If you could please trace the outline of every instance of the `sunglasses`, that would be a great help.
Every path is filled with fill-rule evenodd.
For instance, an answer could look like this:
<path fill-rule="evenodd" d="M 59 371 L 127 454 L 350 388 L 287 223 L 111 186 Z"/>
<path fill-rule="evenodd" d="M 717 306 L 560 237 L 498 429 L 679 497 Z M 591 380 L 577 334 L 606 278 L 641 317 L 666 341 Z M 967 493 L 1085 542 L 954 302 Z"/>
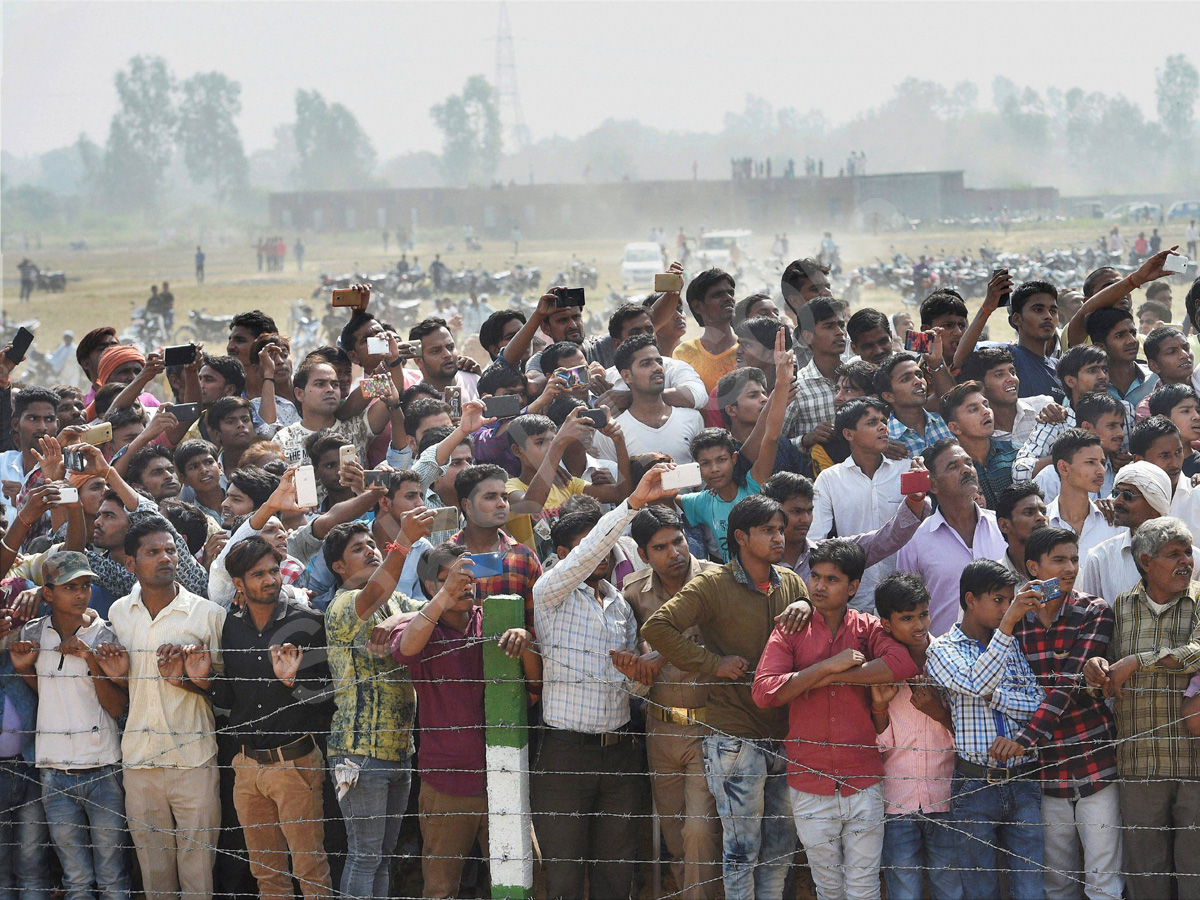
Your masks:
<path fill-rule="evenodd" d="M 1127 489 L 1122 490 L 1117 490 L 1113 492 L 1112 499 L 1117 500 L 1121 500 L 1125 502 L 1131 502 L 1141 497 L 1141 495 Z"/>

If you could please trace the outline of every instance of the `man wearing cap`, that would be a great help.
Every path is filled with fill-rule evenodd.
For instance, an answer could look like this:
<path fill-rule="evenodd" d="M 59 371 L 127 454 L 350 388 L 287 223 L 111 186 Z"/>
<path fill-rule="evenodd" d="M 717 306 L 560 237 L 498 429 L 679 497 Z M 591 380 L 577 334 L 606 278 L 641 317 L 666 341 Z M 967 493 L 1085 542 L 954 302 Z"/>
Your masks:
<path fill-rule="evenodd" d="M 63 867 L 65 887 L 69 896 L 124 897 L 130 892 L 130 876 L 124 849 L 125 801 L 122 785 L 120 737 L 116 721 L 127 709 L 128 697 L 124 686 L 109 676 L 118 674 L 118 665 L 93 653 L 100 644 L 115 640 L 115 634 L 104 620 L 87 613 L 93 575 L 84 553 L 62 550 L 48 555 L 42 565 L 44 599 L 50 604 L 51 614 L 29 621 L 12 647 L 13 667 L 40 696 L 36 722 L 36 762 L 42 786 L 42 800 L 53 845 Z"/>
<path fill-rule="evenodd" d="M 1136 587 L 1141 579 L 1133 558 L 1131 546 L 1133 533 L 1147 520 L 1169 515 L 1172 493 L 1170 481 L 1163 469 L 1149 462 L 1142 460 L 1127 464 L 1116 474 L 1112 498 L 1113 525 L 1125 528 L 1122 534 L 1108 539 L 1093 547 L 1082 562 L 1077 588 L 1081 592 L 1100 597 L 1111 605 L 1118 595 Z M 1200 560 L 1200 549 L 1193 547 L 1196 558 Z"/>

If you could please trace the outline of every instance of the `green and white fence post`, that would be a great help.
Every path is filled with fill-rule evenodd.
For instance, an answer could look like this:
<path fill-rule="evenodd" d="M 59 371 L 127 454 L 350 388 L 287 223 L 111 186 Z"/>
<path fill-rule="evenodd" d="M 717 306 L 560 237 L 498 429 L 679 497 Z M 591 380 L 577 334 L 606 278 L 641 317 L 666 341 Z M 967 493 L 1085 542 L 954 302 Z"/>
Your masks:
<path fill-rule="evenodd" d="M 495 642 L 506 630 L 525 626 L 524 599 L 516 595 L 500 595 L 486 598 L 483 604 L 485 701 L 487 788 L 489 817 L 490 870 L 493 899 L 524 900 L 532 896 L 533 868 L 529 770 L 527 697 L 521 661 L 507 657 Z"/>

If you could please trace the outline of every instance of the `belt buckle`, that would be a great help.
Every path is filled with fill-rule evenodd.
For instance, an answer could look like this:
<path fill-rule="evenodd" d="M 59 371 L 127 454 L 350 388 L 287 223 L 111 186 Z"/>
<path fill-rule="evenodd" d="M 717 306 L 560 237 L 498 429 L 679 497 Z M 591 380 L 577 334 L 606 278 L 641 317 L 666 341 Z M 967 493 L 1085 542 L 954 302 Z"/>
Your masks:
<path fill-rule="evenodd" d="M 1002 767 L 987 767 L 986 781 L 990 784 L 1003 784 L 1010 780 L 1012 776 L 1010 771 L 1006 768 Z"/>
<path fill-rule="evenodd" d="M 622 735 L 620 732 L 607 732 L 602 734 L 600 744 L 602 748 L 604 748 L 615 745 L 620 742 Z"/>

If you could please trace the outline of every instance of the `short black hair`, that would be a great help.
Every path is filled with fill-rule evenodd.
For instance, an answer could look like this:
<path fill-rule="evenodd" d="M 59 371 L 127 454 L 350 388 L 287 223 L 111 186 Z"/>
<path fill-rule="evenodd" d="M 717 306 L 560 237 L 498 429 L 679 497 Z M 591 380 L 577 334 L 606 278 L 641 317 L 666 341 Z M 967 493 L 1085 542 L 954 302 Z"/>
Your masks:
<path fill-rule="evenodd" d="M 1000 590 L 1007 587 L 1015 587 L 1020 580 L 1017 574 L 998 561 L 986 558 L 972 561 L 965 566 L 960 576 L 960 605 L 963 610 L 967 609 L 966 600 L 967 594 L 970 593 L 978 597 L 986 593 Z"/>
<path fill-rule="evenodd" d="M 457 559 L 466 554 L 467 550 L 465 545 L 444 542 L 429 549 L 423 554 L 418 562 L 418 579 L 422 592 L 426 599 L 432 600 L 434 595 L 426 588 L 426 581 L 436 582 L 441 569 L 453 566 Z"/>
<path fill-rule="evenodd" d="M 559 517 L 551 527 L 551 543 L 556 548 L 571 548 L 575 541 L 594 529 L 600 517 L 592 512 L 574 512 Z"/>
<path fill-rule="evenodd" d="M 551 344 L 542 350 L 540 361 L 543 372 L 550 376 L 560 365 L 560 360 L 565 357 L 577 354 L 584 355 L 584 366 L 587 363 L 583 348 L 580 344 L 568 341 L 562 341 Z"/>
<path fill-rule="evenodd" d="M 143 538 L 151 534 L 166 533 L 174 539 L 174 532 L 169 521 L 161 515 L 153 514 L 136 518 L 132 518 L 124 539 L 123 550 L 127 556 L 136 558 Z"/>
<path fill-rule="evenodd" d="M 727 373 L 718 380 L 715 397 L 718 409 L 726 427 L 730 426 L 731 420 L 725 410 L 726 406 L 735 405 L 746 386 L 752 382 L 761 386 L 765 393 L 767 386 L 766 377 L 762 370 L 756 367 L 744 366 Z"/>
<path fill-rule="evenodd" d="M 183 536 L 191 553 L 196 554 L 202 550 L 208 538 L 208 518 L 196 505 L 181 501 L 176 498 L 169 498 L 158 502 L 159 511 L 174 527 L 177 532 Z"/>
<path fill-rule="evenodd" d="M 821 563 L 831 563 L 852 581 L 860 580 L 866 567 L 866 551 L 858 544 L 845 538 L 831 538 L 821 541 L 811 552 L 809 558 L 810 569 Z"/>
<path fill-rule="evenodd" d="M 525 315 L 518 310 L 510 309 L 503 309 L 492 312 L 481 325 L 479 331 L 480 344 L 494 360 L 499 357 L 499 344 L 505 328 L 509 322 L 516 320 L 523 324 L 527 322 Z"/>
<path fill-rule="evenodd" d="M 247 572 L 263 558 L 269 556 L 277 563 L 281 562 L 283 557 L 276 548 L 257 534 L 240 541 L 231 548 L 225 558 L 225 565 L 230 578 L 244 578 Z"/>
<path fill-rule="evenodd" d="M 620 344 L 616 350 L 614 361 L 614 365 L 618 373 L 630 369 L 633 355 L 637 352 L 647 347 L 657 347 L 657 341 L 655 335 L 639 334 L 631 337 Z"/>
<path fill-rule="evenodd" d="M 949 288 L 944 288 L 933 291 L 922 302 L 919 309 L 921 329 L 926 330 L 932 327 L 933 320 L 944 315 L 954 315 L 965 318 L 969 315 L 965 302 L 958 292 Z"/>
<path fill-rule="evenodd" d="M 1200 398 L 1190 384 L 1163 384 L 1149 395 L 1149 411 L 1151 416 L 1160 415 L 1169 417 L 1174 408 L 1181 403 L 1188 400 L 1196 400 L 1200 402 Z"/>
<path fill-rule="evenodd" d="M 924 463 L 928 471 L 933 475 L 938 457 L 949 450 L 953 447 L 961 445 L 957 438 L 949 437 L 940 440 L 925 449 L 921 455 Z"/>
<path fill-rule="evenodd" d="M 233 387 L 235 396 L 245 393 L 246 379 L 245 369 L 240 360 L 235 357 L 224 355 L 213 356 L 206 353 L 203 357 L 202 365 L 213 369 L 225 380 L 226 384 Z"/>
<path fill-rule="evenodd" d="M 130 455 L 129 461 L 126 470 L 126 481 L 131 484 L 140 484 L 145 470 L 155 458 L 164 458 L 174 466 L 174 458 L 169 448 L 160 444 L 151 444 L 139 449 Z"/>
<path fill-rule="evenodd" d="M 1115 307 L 1107 307 L 1093 311 L 1088 314 L 1085 320 L 1085 328 L 1092 343 L 1102 347 L 1110 333 L 1124 321 L 1134 322 L 1133 314 L 1128 310 Z"/>
<path fill-rule="evenodd" d="M 196 458 L 205 454 L 211 455 L 215 461 L 218 457 L 219 451 L 214 445 L 204 439 L 190 439 L 181 443 L 175 450 L 174 459 L 175 467 L 181 478 L 189 462 Z"/>
<path fill-rule="evenodd" d="M 836 412 L 834 422 L 834 436 L 842 436 L 845 429 L 853 430 L 857 429 L 859 422 L 872 410 L 878 411 L 886 421 L 889 414 L 889 407 L 882 401 L 874 397 L 855 398 L 846 403 Z"/>
<path fill-rule="evenodd" d="M 443 397 L 443 392 L 427 382 L 420 381 L 404 389 L 400 396 L 400 402 L 403 409 L 407 412 L 410 406 L 418 400 L 427 398 L 442 401 Z"/>
<path fill-rule="evenodd" d="M 768 351 L 773 352 L 777 335 L 781 329 L 785 334 L 784 344 L 786 349 L 791 349 L 793 342 L 791 333 L 786 323 L 778 319 L 766 316 L 750 317 L 742 321 L 733 329 L 740 342 L 753 342 Z"/>
<path fill-rule="evenodd" d="M 442 425 L 432 427 L 426 430 L 422 436 L 418 444 L 417 451 L 418 455 L 425 452 L 428 448 L 440 443 L 450 436 L 454 431 L 454 426 Z M 466 436 L 460 444 L 460 446 L 464 444 L 473 448 L 470 436 Z"/>
<path fill-rule="evenodd" d="M 306 454 L 314 466 L 319 464 L 321 457 L 330 451 L 338 452 L 342 446 L 352 443 L 343 434 L 329 427 L 313 433 L 304 440 L 303 446 Z"/>
<path fill-rule="evenodd" d="M 1163 309 L 1167 310 L 1169 315 L 1170 309 L 1164 304 L 1153 300 L 1153 298 L 1161 293 L 1170 292 L 1171 288 L 1169 283 L 1165 281 L 1155 281 L 1145 287 L 1145 295 L 1147 298 L 1147 303 L 1154 303 Z"/>
<path fill-rule="evenodd" d="M 608 322 L 608 333 L 614 343 L 620 343 L 625 323 L 632 319 L 642 316 L 648 315 L 647 309 L 639 303 L 626 302 L 619 305 L 610 316 Z"/>
<path fill-rule="evenodd" d="M 841 307 L 834 300 L 824 297 L 816 297 L 804 305 L 797 314 L 799 321 L 798 327 L 801 333 L 805 331 L 814 332 L 817 325 L 834 318 L 841 313 Z"/>
<path fill-rule="evenodd" d="M 491 464 L 475 464 L 463 468 L 455 475 L 454 488 L 460 508 L 462 503 L 483 481 L 491 479 L 498 479 L 506 484 L 509 478 L 508 472 L 499 465 Z"/>
<path fill-rule="evenodd" d="M 774 500 L 781 505 L 794 497 L 799 497 L 810 500 L 814 500 L 814 490 L 812 480 L 795 472 L 785 471 L 780 471 L 773 474 L 767 482 L 761 486 L 761 494 Z"/>
<path fill-rule="evenodd" d="M 719 268 L 713 267 L 698 274 L 687 286 L 685 297 L 687 304 L 698 324 L 704 325 L 702 314 L 698 309 L 710 288 L 722 281 L 728 281 L 731 287 L 736 289 L 736 280 L 732 275 Z"/>
<path fill-rule="evenodd" d="M 757 303 L 771 300 L 770 294 L 766 292 L 756 292 L 745 297 L 736 304 L 732 323 L 736 331 L 738 325 L 749 318 L 748 313 L 749 309 Z"/>
<path fill-rule="evenodd" d="M 949 423 L 956 420 L 959 409 L 964 405 L 968 396 L 975 393 L 983 394 L 983 385 L 978 381 L 966 381 L 956 385 L 942 396 L 939 408 L 940 415 L 945 422 Z"/>
<path fill-rule="evenodd" d="M 251 402 L 243 396 L 237 395 L 233 396 L 224 396 L 216 399 L 206 412 L 206 422 L 212 429 L 218 429 L 222 420 L 242 410 L 246 411 L 253 421 L 254 410 Z"/>
<path fill-rule="evenodd" d="M 681 516 L 670 507 L 658 505 L 648 505 L 639 511 L 632 521 L 630 528 L 630 534 L 634 541 L 641 550 L 645 551 L 651 541 L 658 532 L 663 529 L 684 530 L 684 524 Z"/>
<path fill-rule="evenodd" d="M 524 373 L 510 365 L 495 363 L 487 367 L 480 377 L 477 386 L 480 396 L 489 395 L 495 395 L 498 390 L 505 389 L 517 389 L 523 391 L 527 389 L 527 379 Z"/>
<path fill-rule="evenodd" d="M 875 379 L 880 367 L 861 359 L 851 361 L 840 364 L 835 371 L 835 377 L 839 379 L 846 378 L 855 387 L 866 395 L 871 395 L 876 393 Z"/>
<path fill-rule="evenodd" d="M 507 434 L 512 445 L 523 447 L 527 438 L 541 435 L 557 428 L 554 421 L 547 416 L 527 413 L 514 419 L 508 429 Z"/>
<path fill-rule="evenodd" d="M 1048 282 L 1035 280 L 1022 283 L 1011 294 L 1009 306 L 1009 317 L 1021 314 L 1024 307 L 1032 297 L 1042 294 L 1050 295 L 1057 303 L 1058 293 L 1056 287 Z"/>
<path fill-rule="evenodd" d="M 727 527 L 727 552 L 732 559 L 738 555 L 738 546 L 735 534 L 740 531 L 748 535 L 751 528 L 765 526 L 777 516 L 781 516 L 786 523 L 786 516 L 781 505 L 771 498 L 758 494 L 744 498 L 735 505 L 729 513 Z"/>
<path fill-rule="evenodd" d="M 416 433 L 425 419 L 443 414 L 449 415 L 451 409 L 444 401 L 430 397 L 420 397 L 405 408 L 404 422 L 405 434 L 415 439 Z"/>
<path fill-rule="evenodd" d="M 915 354 L 904 351 L 891 354 L 880 363 L 874 377 L 874 393 L 879 396 L 892 390 L 892 380 L 895 368 L 903 362 L 915 362 L 919 364 L 920 360 Z"/>
<path fill-rule="evenodd" d="M 1137 315 L 1140 321 L 1141 316 L 1147 313 L 1151 313 L 1159 321 L 1170 325 L 1171 319 L 1171 310 L 1165 305 L 1159 302 L 1151 300 L 1147 300 L 1137 308 Z M 1169 286 L 1162 282 L 1153 282 L 1147 290 L 1147 296 L 1152 288 L 1159 286 L 1169 290 Z"/>
<path fill-rule="evenodd" d="M 781 291 L 785 302 L 791 293 L 800 293 L 809 282 L 813 280 L 813 274 L 819 271 L 828 276 L 831 269 L 813 257 L 794 260 L 786 267 L 781 277 Z"/>
<path fill-rule="evenodd" d="M 689 452 L 694 460 L 702 450 L 715 448 L 723 448 L 728 451 L 732 458 L 737 452 L 737 445 L 729 431 L 724 428 L 709 427 L 703 429 L 692 438 L 689 444 Z"/>
<path fill-rule="evenodd" d="M 337 583 L 341 585 L 342 579 L 333 569 L 334 564 L 342 561 L 347 547 L 356 534 L 371 534 L 371 528 L 367 523 L 359 520 L 337 524 L 328 532 L 322 546 L 323 558 L 330 573 L 334 575 Z"/>
<path fill-rule="evenodd" d="M 1004 487 L 998 494 L 995 511 L 996 519 L 1002 519 L 1011 520 L 1016 506 L 1023 500 L 1031 496 L 1035 496 L 1045 501 L 1045 495 L 1042 489 L 1035 480 L 1020 482 L 1015 482 Z"/>
<path fill-rule="evenodd" d="M 1200 278 L 1196 278 L 1189 288 L 1185 296 L 1185 311 L 1188 319 L 1193 325 L 1194 329 L 1200 330 L 1200 316 L 1198 316 L 1198 307 L 1200 307 Z"/>
<path fill-rule="evenodd" d="M 56 417 L 59 398 L 54 391 L 41 387 L 26 387 L 17 392 L 12 401 L 12 417 L 14 424 L 24 413 L 29 406 L 34 403 L 44 403 L 50 405 L 55 411 Z"/>
<path fill-rule="evenodd" d="M 429 316 L 410 328 L 408 339 L 411 342 L 419 341 L 424 337 L 432 334 L 441 329 L 450 330 L 446 320 L 437 316 Z"/>
<path fill-rule="evenodd" d="M 262 506 L 279 486 L 280 478 L 262 468 L 254 466 L 239 467 L 226 475 L 230 485 L 235 486 L 252 500 L 256 507 Z"/>
<path fill-rule="evenodd" d="M 1145 356 L 1148 362 L 1157 362 L 1162 344 L 1171 337 L 1176 337 L 1184 338 L 1186 347 L 1186 339 L 1180 330 L 1170 325 L 1163 325 L 1155 328 L 1145 337 L 1143 345 Z"/>
<path fill-rule="evenodd" d="M 876 585 L 874 599 L 878 616 L 882 619 L 888 619 L 892 614 L 915 611 L 921 605 L 928 606 L 932 600 L 922 577 L 914 573 L 894 572 L 881 579 Z"/>
<path fill-rule="evenodd" d="M 885 314 L 873 308 L 867 307 L 852 314 L 847 322 L 847 332 L 851 342 L 857 343 L 859 339 L 876 328 L 880 328 L 890 335 L 891 331 L 889 320 Z"/>
<path fill-rule="evenodd" d="M 145 427 L 148 422 L 148 415 L 140 403 L 136 403 L 132 406 L 113 408 L 107 411 L 102 418 L 111 424 L 114 431 L 134 423 Z"/>
<path fill-rule="evenodd" d="M 1137 422 L 1129 436 L 1129 449 L 1132 454 L 1143 457 L 1148 453 L 1150 448 L 1154 442 L 1163 437 L 1173 434 L 1182 439 L 1178 428 L 1167 416 L 1157 415 Z"/>
<path fill-rule="evenodd" d="M 1065 385 L 1065 377 L 1073 377 L 1077 378 L 1081 370 L 1085 367 L 1099 363 L 1107 365 L 1107 354 L 1102 346 L 1094 344 L 1080 344 L 1067 351 L 1059 360 L 1056 367 L 1057 374 Z"/>
<path fill-rule="evenodd" d="M 1102 416 L 1116 414 L 1124 418 L 1126 414 L 1126 408 L 1124 404 L 1104 391 L 1094 391 L 1077 398 L 1074 407 L 1077 425 L 1086 422 L 1094 426 Z"/>
<path fill-rule="evenodd" d="M 242 327 L 252 332 L 255 337 L 268 333 L 278 333 L 278 329 L 273 318 L 259 309 L 240 313 L 233 316 L 229 326 L 231 331 L 236 327 Z"/>
<path fill-rule="evenodd" d="M 983 382 L 988 372 L 997 366 L 1014 364 L 1014 357 L 1012 351 L 1006 346 L 988 346 L 980 348 L 976 348 L 964 363 L 960 373 L 960 380 L 969 381 Z"/>
<path fill-rule="evenodd" d="M 1070 528 L 1052 527 L 1044 527 L 1036 530 L 1032 533 L 1026 543 L 1024 561 L 1026 565 L 1032 561 L 1039 561 L 1056 546 L 1067 543 L 1079 545 L 1079 535 Z"/>
<path fill-rule="evenodd" d="M 1099 282 L 1112 274 L 1120 275 L 1119 271 L 1115 268 L 1111 266 L 1101 266 L 1087 275 L 1084 280 L 1082 289 L 1085 299 L 1089 299 L 1099 291 Z"/>
<path fill-rule="evenodd" d="M 423 480 L 421 474 L 411 469 L 389 471 L 383 470 L 386 474 L 387 496 L 392 500 L 397 492 L 405 483 L 416 483 L 419 488 L 423 488 Z"/>
<path fill-rule="evenodd" d="M 1076 427 L 1065 429 L 1054 441 L 1051 450 L 1052 465 L 1057 469 L 1058 462 L 1064 461 L 1071 465 L 1077 452 L 1088 447 L 1100 447 L 1102 443 L 1100 437 L 1095 432 Z"/>

